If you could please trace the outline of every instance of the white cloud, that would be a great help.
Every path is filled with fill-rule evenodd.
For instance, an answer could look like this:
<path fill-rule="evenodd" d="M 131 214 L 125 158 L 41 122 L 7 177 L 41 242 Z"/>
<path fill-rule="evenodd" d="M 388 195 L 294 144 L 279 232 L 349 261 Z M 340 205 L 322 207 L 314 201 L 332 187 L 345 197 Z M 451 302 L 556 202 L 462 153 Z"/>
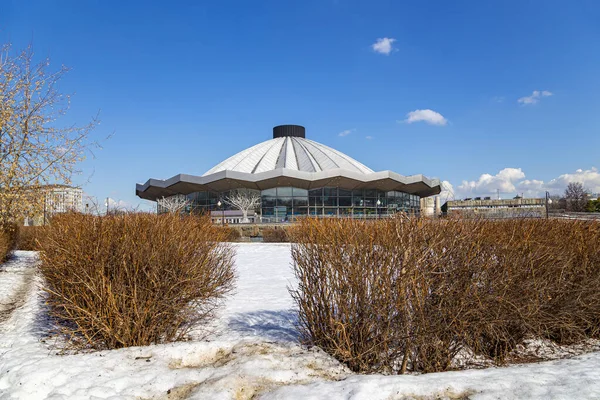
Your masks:
<path fill-rule="evenodd" d="M 578 182 L 583 184 L 584 188 L 594 193 L 600 193 L 600 172 L 597 168 L 593 167 L 588 170 L 579 169 L 572 173 L 563 174 L 558 177 L 551 180 L 544 186 L 550 190 L 564 190 L 569 183 Z"/>
<path fill-rule="evenodd" d="M 107 200 L 109 209 L 117 209 L 121 210 L 130 208 L 130 204 L 128 202 L 121 200 L 116 200 L 112 198 L 108 197 L 110 198 L 105 199 L 104 204 L 105 208 L 107 205 Z"/>
<path fill-rule="evenodd" d="M 344 137 L 350 134 L 356 130 L 357 129 L 347 129 L 349 130 L 345 130 L 339 133 L 338 136 L 343 137 Z"/>
<path fill-rule="evenodd" d="M 365 138 L 368 140 L 372 140 L 374 138 L 371 136 L 366 136 Z"/>
<path fill-rule="evenodd" d="M 525 174 L 521 168 L 506 168 L 493 175 L 485 173 L 481 175 L 477 180 L 471 181 L 464 181 L 454 189 L 448 181 L 443 181 L 442 188 L 443 193 L 453 193 L 456 199 L 479 196 L 489 196 L 493 197 L 499 192 L 502 197 L 512 196 L 516 194 L 522 194 L 526 197 L 543 197 L 546 191 L 555 194 L 562 195 L 568 184 L 574 182 L 578 182 L 582 183 L 585 189 L 593 193 L 600 193 L 600 172 L 597 167 L 593 167 L 587 170 L 579 169 L 572 173 L 565 173 L 547 182 L 537 179 L 525 179 Z M 453 198 L 450 194 L 449 199 Z"/>
<path fill-rule="evenodd" d="M 450 200 L 455 200 L 455 196 L 454 189 L 453 185 L 448 181 L 442 181 L 441 183 L 441 187 L 442 189 L 439 195 L 442 202 L 443 203 Z"/>
<path fill-rule="evenodd" d="M 403 121 L 410 124 L 416 122 L 425 122 L 431 125 L 444 126 L 448 123 L 447 119 L 437 112 L 429 109 L 424 109 L 422 110 L 418 110 L 412 111 L 407 114 L 407 119 Z"/>
<path fill-rule="evenodd" d="M 522 193 L 524 197 L 539 197 L 546 192 L 544 181 L 540 180 L 533 179 L 531 180 L 524 180 L 518 183 L 517 188 L 518 193 Z"/>
<path fill-rule="evenodd" d="M 522 97 L 517 100 L 518 102 L 524 105 L 532 104 L 536 104 L 542 97 L 548 97 L 553 95 L 553 93 L 549 91 L 545 90 L 544 91 L 534 90 L 531 96 L 528 96 Z"/>
<path fill-rule="evenodd" d="M 375 43 L 371 46 L 374 51 L 378 53 L 388 55 L 392 52 L 393 48 L 393 43 L 397 41 L 395 40 L 397 39 L 384 37 L 385 38 L 378 38 Z"/>
<path fill-rule="evenodd" d="M 517 191 L 515 185 L 518 181 L 525 178 L 525 175 L 521 169 L 522 168 L 504 168 L 495 175 L 487 174 L 488 173 L 483 174 L 475 181 L 463 181 L 457 188 L 456 193 L 462 195 L 459 197 L 471 197 L 477 195 L 490 195 L 498 192 L 503 193 L 514 193 Z"/>

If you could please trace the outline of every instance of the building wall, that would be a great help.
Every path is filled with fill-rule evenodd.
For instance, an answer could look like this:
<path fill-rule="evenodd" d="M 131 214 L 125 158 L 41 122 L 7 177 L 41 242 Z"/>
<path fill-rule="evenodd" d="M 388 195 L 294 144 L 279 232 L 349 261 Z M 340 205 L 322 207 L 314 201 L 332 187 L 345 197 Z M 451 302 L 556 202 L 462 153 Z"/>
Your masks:
<path fill-rule="evenodd" d="M 517 218 L 530 217 L 535 218 L 540 217 L 544 217 L 546 213 L 546 199 L 542 198 L 520 198 L 518 199 L 499 199 L 477 200 L 470 200 L 448 201 L 446 204 L 448 215 L 459 215 L 467 217 L 475 216 L 493 218 Z"/>
<path fill-rule="evenodd" d="M 58 185 L 56 186 L 48 186 L 40 189 L 40 195 L 44 197 L 43 209 L 39 213 L 24 220 L 24 225 L 28 226 L 39 225 L 44 225 L 51 216 L 58 213 L 63 213 L 71 211 L 82 212 L 82 205 L 83 193 L 82 189 L 66 186 Z"/>
<path fill-rule="evenodd" d="M 429 216 L 427 217 L 435 216 L 439 216 L 441 213 L 441 201 L 440 196 L 429 196 L 431 197 L 420 198 L 420 214 L 423 216 Z"/>

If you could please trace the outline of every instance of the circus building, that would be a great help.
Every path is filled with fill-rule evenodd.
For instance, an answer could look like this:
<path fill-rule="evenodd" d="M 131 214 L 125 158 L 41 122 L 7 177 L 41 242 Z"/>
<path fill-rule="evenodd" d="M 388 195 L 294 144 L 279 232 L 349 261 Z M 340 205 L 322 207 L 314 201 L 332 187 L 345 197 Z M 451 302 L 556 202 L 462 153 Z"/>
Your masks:
<path fill-rule="evenodd" d="M 389 170 L 376 172 L 358 161 L 332 148 L 306 138 L 305 128 L 297 125 L 281 125 L 273 128 L 273 137 L 234 155 L 213 167 L 201 176 L 181 174 L 165 180 L 149 179 L 145 184 L 136 184 L 136 194 L 141 198 L 154 201 L 172 196 L 187 197 L 188 211 L 219 213 L 229 222 L 241 222 L 236 216 L 236 208 L 227 202 L 231 192 L 243 191 L 260 198 L 255 209 L 251 214 L 251 220 L 266 222 L 287 222 L 305 216 L 361 218 L 381 218 L 400 212 L 419 213 L 420 199 L 440 193 L 441 189 L 439 179 L 429 179 L 422 175 L 405 176 Z"/>

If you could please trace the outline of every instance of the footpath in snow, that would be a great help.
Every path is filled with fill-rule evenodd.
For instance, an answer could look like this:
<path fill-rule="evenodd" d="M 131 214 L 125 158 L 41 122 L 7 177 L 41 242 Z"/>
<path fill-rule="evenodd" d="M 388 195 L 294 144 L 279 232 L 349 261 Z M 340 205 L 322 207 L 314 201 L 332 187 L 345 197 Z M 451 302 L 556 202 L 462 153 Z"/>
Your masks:
<path fill-rule="evenodd" d="M 34 271 L 38 256 L 31 252 L 17 252 L 15 259 L 0 267 L 0 399 L 248 399 L 253 398 L 278 399 L 600 399 L 600 353 L 591 353 L 564 360 L 517 366 L 411 376 L 355 375 L 318 349 L 307 349 L 298 345 L 293 304 L 287 288 L 294 283 L 289 244 L 235 244 L 238 279 L 236 293 L 226 301 L 217 321 L 206 330 L 195 332 L 198 339 L 179 343 L 77 354 L 61 355 L 48 336 L 49 327 L 39 286 L 41 281 Z"/>

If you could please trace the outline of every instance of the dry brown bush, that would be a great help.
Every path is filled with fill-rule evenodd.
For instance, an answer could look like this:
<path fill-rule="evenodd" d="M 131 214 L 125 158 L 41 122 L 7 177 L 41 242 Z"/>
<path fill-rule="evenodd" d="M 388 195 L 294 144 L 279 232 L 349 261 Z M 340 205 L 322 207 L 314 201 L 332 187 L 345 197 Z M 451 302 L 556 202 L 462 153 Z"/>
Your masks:
<path fill-rule="evenodd" d="M 504 221 L 448 219 L 440 220 L 403 217 L 380 221 L 326 220 L 306 219 L 291 231 L 294 268 L 300 286 L 291 292 L 299 308 L 299 326 L 306 343 L 321 347 L 357 372 L 431 372 L 452 369 L 456 354 L 464 347 L 502 363 L 512 349 L 528 335 L 548 338 L 563 343 L 598 336 L 600 317 L 600 224 L 592 222 L 549 220 L 508 220 Z"/>
<path fill-rule="evenodd" d="M 239 230 L 233 227 L 227 226 L 220 226 L 222 227 L 215 226 L 215 230 L 222 231 L 222 237 L 224 241 L 229 242 L 236 242 L 240 240 L 241 236 L 241 234 Z"/>
<path fill-rule="evenodd" d="M 280 243 L 289 242 L 288 234 L 285 228 L 281 227 L 277 227 L 273 228 L 266 228 L 262 230 L 263 242 L 272 243 Z"/>
<path fill-rule="evenodd" d="M 132 213 L 105 217 L 77 214 L 55 216 L 45 240 L 41 241 L 41 270 L 45 279 L 45 289 L 52 312 L 75 347 L 116 348 L 181 340 L 194 325 L 206 320 L 222 298 L 232 290 L 235 276 L 233 265 L 233 250 L 224 240 L 224 232 L 215 228 L 208 217 L 181 216 L 172 214 L 157 215 Z"/>
<path fill-rule="evenodd" d="M 19 226 L 15 224 L 11 223 L 4 223 L 0 225 L 0 263 L 6 261 L 12 252 L 15 248 L 19 233 Z"/>
<path fill-rule="evenodd" d="M 17 242 L 16 247 L 18 250 L 35 251 L 39 251 L 40 247 L 39 243 L 43 240 L 47 234 L 48 227 L 44 226 L 24 226 L 19 229 L 18 241 Z"/>

